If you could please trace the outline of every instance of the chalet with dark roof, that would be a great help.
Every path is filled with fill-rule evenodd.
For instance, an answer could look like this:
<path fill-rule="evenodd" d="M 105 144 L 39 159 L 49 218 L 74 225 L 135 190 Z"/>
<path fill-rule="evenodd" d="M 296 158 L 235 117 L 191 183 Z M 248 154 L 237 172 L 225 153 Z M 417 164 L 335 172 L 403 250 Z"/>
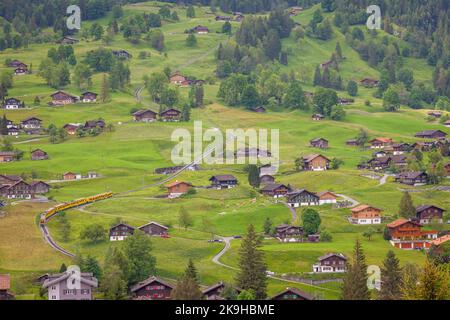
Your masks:
<path fill-rule="evenodd" d="M 31 160 L 48 160 L 49 157 L 47 152 L 46 152 L 41 149 L 36 149 L 32 151 L 31 152 Z"/>
<path fill-rule="evenodd" d="M 25 107 L 24 103 L 20 100 L 15 98 L 6 98 L 3 104 L 3 108 L 9 110 L 11 110 L 23 108 Z"/>
<path fill-rule="evenodd" d="M 125 50 L 121 49 L 119 50 L 113 50 L 112 52 L 114 56 L 120 59 L 124 59 L 128 60 L 128 59 L 132 58 L 132 54 Z"/>
<path fill-rule="evenodd" d="M 89 130 L 96 129 L 96 128 L 102 130 L 105 128 L 106 124 L 104 120 L 99 119 L 97 120 L 90 120 L 85 122 L 83 129 L 85 130 Z"/>
<path fill-rule="evenodd" d="M 20 180 L 10 185 L 2 185 L 0 188 L 0 195 L 8 199 L 30 199 L 32 198 L 34 194 L 32 188 L 29 184 L 22 180 Z"/>
<path fill-rule="evenodd" d="M 395 176 L 395 181 L 404 184 L 416 186 L 424 185 L 428 183 L 428 175 L 424 172 L 401 172 Z"/>
<path fill-rule="evenodd" d="M 328 140 L 327 140 L 323 138 L 316 138 L 311 140 L 310 141 L 310 146 L 312 147 L 324 149 L 328 148 Z"/>
<path fill-rule="evenodd" d="M 140 110 L 133 113 L 134 119 L 134 121 L 141 122 L 152 122 L 156 121 L 157 117 L 157 113 L 149 109 L 144 109 L 146 110 Z"/>
<path fill-rule="evenodd" d="M 447 134 L 441 130 L 425 130 L 415 134 L 415 137 L 429 139 L 438 139 L 445 138 Z"/>
<path fill-rule="evenodd" d="M 217 189 L 226 189 L 233 188 L 237 185 L 238 181 L 236 177 L 230 174 L 225 174 L 223 175 L 218 175 L 212 176 L 209 180 L 211 183 L 211 187 Z"/>
<path fill-rule="evenodd" d="M 79 128 L 83 128 L 83 125 L 79 123 L 69 123 L 64 125 L 63 128 L 67 133 L 69 135 L 75 135 L 76 133 Z"/>
<path fill-rule="evenodd" d="M 322 155 L 318 154 L 311 154 L 309 155 L 303 156 L 301 159 L 303 163 L 303 170 L 308 171 L 322 171 L 327 170 L 329 169 L 330 161 L 328 158 Z"/>
<path fill-rule="evenodd" d="M 41 127 L 42 120 L 36 117 L 29 117 L 21 121 L 21 127 L 25 129 L 40 129 Z"/>
<path fill-rule="evenodd" d="M 346 145 L 349 146 L 358 146 L 359 144 L 358 140 L 356 139 L 350 139 L 346 141 Z"/>
<path fill-rule="evenodd" d="M 433 220 L 439 222 L 437 223 L 442 223 L 443 221 L 443 214 L 445 210 L 436 206 L 432 205 L 421 205 L 416 207 L 416 219 L 418 220 L 420 224 L 428 224 Z"/>
<path fill-rule="evenodd" d="M 286 224 L 282 224 L 275 227 L 275 237 L 279 239 L 282 242 L 297 242 L 302 241 L 303 233 L 303 229 L 302 227 L 294 226 Z"/>
<path fill-rule="evenodd" d="M 20 68 L 16 68 L 14 71 L 14 75 L 20 76 L 22 75 L 26 75 L 28 73 L 28 69 L 27 68 L 19 67 Z"/>
<path fill-rule="evenodd" d="M 264 174 L 260 176 L 260 182 L 262 185 L 271 184 L 275 182 L 275 177 L 269 174 Z"/>
<path fill-rule="evenodd" d="M 168 233 L 168 227 L 153 221 L 150 222 L 140 227 L 139 226 L 139 230 L 143 231 L 145 234 L 153 236 L 166 236 Z"/>
<path fill-rule="evenodd" d="M 232 21 L 232 17 L 226 16 L 217 15 L 215 18 L 216 21 Z"/>
<path fill-rule="evenodd" d="M 286 288 L 285 290 L 271 297 L 270 300 L 314 300 L 314 298 L 309 294 L 299 290 L 295 288 Z"/>
<path fill-rule="evenodd" d="M 350 98 L 338 98 L 338 103 L 341 105 L 349 105 L 353 103 L 354 103 L 355 100 Z"/>
<path fill-rule="evenodd" d="M 346 272 L 346 266 L 347 258 L 343 254 L 339 253 L 328 253 L 318 258 L 318 262 L 313 265 L 313 273 L 341 273 Z"/>
<path fill-rule="evenodd" d="M 266 108 L 265 108 L 262 106 L 257 106 L 259 107 L 255 107 L 251 109 L 253 112 L 260 113 L 264 113 L 266 112 Z"/>
<path fill-rule="evenodd" d="M 179 110 L 172 108 L 166 110 L 161 112 L 159 115 L 161 121 L 168 122 L 177 122 L 181 120 L 181 113 Z"/>
<path fill-rule="evenodd" d="M 63 91 L 60 90 L 50 95 L 52 99 L 52 101 L 50 104 L 55 106 L 71 104 L 75 103 L 78 101 L 78 97 L 74 96 Z"/>
<path fill-rule="evenodd" d="M 203 34 L 207 34 L 209 33 L 209 29 L 205 26 L 203 26 L 199 25 L 191 29 L 190 30 L 191 33 Z"/>
<path fill-rule="evenodd" d="M 152 276 L 147 279 L 131 287 L 130 291 L 133 295 L 133 300 L 171 300 L 171 293 L 174 288 L 174 286 L 163 280 L 154 276 Z"/>
<path fill-rule="evenodd" d="M 365 78 L 361 80 L 360 83 L 362 85 L 365 87 L 369 88 L 376 87 L 379 85 L 379 80 L 369 78 Z"/>
<path fill-rule="evenodd" d="M 392 151 L 394 155 L 401 155 L 405 153 L 410 151 L 413 148 L 407 143 L 394 143 L 392 146 Z"/>
<path fill-rule="evenodd" d="M 109 231 L 109 237 L 110 241 L 122 241 L 126 239 L 129 236 L 134 234 L 135 228 L 124 223 L 120 223 L 111 227 Z"/>
<path fill-rule="evenodd" d="M 288 205 L 292 207 L 309 206 L 319 205 L 320 201 L 319 197 L 316 194 L 305 189 L 302 189 L 298 190 L 292 191 L 286 194 L 287 201 Z"/>
<path fill-rule="evenodd" d="M 77 44 L 79 41 L 79 40 L 73 37 L 68 36 L 64 36 L 64 37 L 57 41 L 58 44 L 69 45 Z"/>
<path fill-rule="evenodd" d="M 202 291 L 203 295 L 206 300 L 226 300 L 221 295 L 226 286 L 224 282 L 221 281 L 207 288 Z M 238 295 L 241 291 L 241 290 L 237 288 L 233 288 Z"/>
<path fill-rule="evenodd" d="M 97 101 L 97 98 L 98 94 L 96 93 L 87 91 L 87 92 L 82 93 L 80 97 L 81 102 L 86 103 L 93 103 Z"/>
<path fill-rule="evenodd" d="M 33 181 L 30 183 L 31 189 L 31 191 L 33 195 L 38 194 L 45 194 L 49 192 L 50 190 L 50 185 L 42 181 Z"/>
<path fill-rule="evenodd" d="M 17 68 L 21 67 L 23 68 L 27 68 L 28 66 L 24 63 L 22 61 L 18 60 L 14 59 L 16 60 L 12 60 L 8 63 L 8 67 Z"/>
<path fill-rule="evenodd" d="M 314 114 L 313 113 L 312 118 L 314 121 L 319 121 L 324 119 L 325 117 L 324 115 L 320 114 Z"/>
<path fill-rule="evenodd" d="M 274 183 L 270 183 L 261 188 L 260 190 L 261 194 L 275 198 L 278 198 L 283 197 L 289 192 L 289 188 L 283 184 Z"/>

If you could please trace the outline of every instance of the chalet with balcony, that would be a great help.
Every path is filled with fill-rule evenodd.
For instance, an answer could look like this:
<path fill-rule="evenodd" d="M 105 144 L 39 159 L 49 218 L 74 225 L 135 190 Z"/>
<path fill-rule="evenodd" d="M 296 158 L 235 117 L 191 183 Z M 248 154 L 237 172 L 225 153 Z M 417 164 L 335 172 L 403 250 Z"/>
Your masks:
<path fill-rule="evenodd" d="M 14 98 L 6 98 L 3 104 L 3 108 L 8 110 L 12 110 L 17 109 L 24 108 L 24 103 L 18 99 Z"/>
<path fill-rule="evenodd" d="M 124 223 L 120 223 L 110 228 L 109 233 L 109 237 L 110 241 L 122 241 L 126 239 L 129 236 L 134 234 L 135 228 Z"/>
<path fill-rule="evenodd" d="M 8 67 L 14 68 L 18 68 L 20 67 L 25 68 L 29 67 L 26 64 L 19 60 L 18 60 L 14 59 L 16 60 L 12 60 L 8 63 Z"/>
<path fill-rule="evenodd" d="M 313 265 L 313 273 L 342 273 L 346 272 L 346 268 L 347 258 L 343 254 L 339 253 L 330 253 L 325 255 L 318 258 L 318 262 Z"/>
<path fill-rule="evenodd" d="M 165 226 L 156 222 L 151 221 L 151 222 L 148 223 L 140 227 L 139 226 L 139 230 L 143 231 L 145 234 L 153 236 L 164 236 L 168 235 L 168 227 Z"/>
<path fill-rule="evenodd" d="M 41 149 L 36 149 L 32 151 L 31 152 L 31 160 L 48 160 L 49 158 L 48 153 L 44 151 Z"/>
<path fill-rule="evenodd" d="M 383 137 L 379 137 L 369 141 L 370 144 L 372 149 L 376 149 L 385 148 L 385 147 L 390 146 L 394 143 L 392 139 L 390 138 Z"/>
<path fill-rule="evenodd" d="M 77 129 L 82 128 L 82 124 L 78 123 L 69 123 L 65 125 L 64 124 L 63 128 L 67 133 L 69 135 L 75 135 L 77 131 Z"/>
<path fill-rule="evenodd" d="M 192 185 L 189 183 L 177 180 L 171 183 L 170 183 L 165 186 L 167 189 L 168 193 L 168 197 L 171 198 L 178 197 L 188 192 Z"/>
<path fill-rule="evenodd" d="M 78 278 L 75 276 L 70 270 L 60 274 L 49 275 L 43 284 L 43 289 L 48 289 L 48 300 L 93 300 L 93 290 L 98 287 L 98 280 L 94 277 L 92 273 L 80 273 Z M 79 280 L 80 288 L 75 289 L 70 285 Z"/>
<path fill-rule="evenodd" d="M 179 110 L 172 108 L 166 110 L 161 112 L 159 115 L 161 121 L 168 122 L 177 122 L 181 120 L 181 113 Z"/>
<path fill-rule="evenodd" d="M 218 175 L 212 176 L 209 180 L 211 183 L 211 187 L 217 189 L 227 189 L 236 187 L 236 186 L 238 182 L 237 178 L 232 175 L 228 174 L 224 174 L 226 175 Z"/>
<path fill-rule="evenodd" d="M 78 101 L 78 97 L 71 95 L 63 91 L 59 91 L 61 90 L 57 91 L 51 95 L 52 100 L 49 105 L 58 106 L 70 104 L 76 103 Z"/>
<path fill-rule="evenodd" d="M 203 26 L 199 25 L 191 29 L 190 30 L 191 33 L 203 34 L 207 34 L 209 33 L 209 29 L 205 26 Z"/>
<path fill-rule="evenodd" d="M 87 92 L 82 93 L 80 97 L 80 101 L 84 103 L 93 103 L 97 101 L 97 98 L 98 94 L 96 93 L 87 91 Z"/>
<path fill-rule="evenodd" d="M 140 110 L 138 111 L 133 113 L 134 121 L 141 122 L 152 122 L 156 121 L 157 117 L 157 113 L 149 109 L 145 109 L 147 110 Z"/>
<path fill-rule="evenodd" d="M 298 242 L 302 241 L 303 235 L 303 229 L 302 227 L 294 226 L 286 224 L 282 224 L 275 227 L 275 237 L 279 239 L 282 242 Z"/>
<path fill-rule="evenodd" d="M 32 195 L 41 194 L 45 194 L 49 192 L 50 190 L 50 185 L 42 181 L 33 181 L 30 183 Z"/>
<path fill-rule="evenodd" d="M 319 154 L 311 154 L 309 155 L 303 156 L 301 159 L 303 163 L 303 170 L 308 171 L 320 171 L 329 170 L 330 160 L 324 156 Z"/>
<path fill-rule="evenodd" d="M 8 162 L 15 161 L 16 159 L 16 153 L 12 151 L 0 151 L 0 162 Z"/>
<path fill-rule="evenodd" d="M 260 190 L 261 194 L 275 198 L 278 198 L 283 197 L 289 192 L 289 188 L 283 184 L 274 183 L 270 183 L 261 188 Z"/>
<path fill-rule="evenodd" d="M 431 245 L 432 241 L 437 238 L 438 232 L 433 230 L 424 231 L 420 223 L 402 218 L 395 221 L 386 225 L 388 229 L 390 238 L 390 243 L 395 247 L 401 249 L 409 250 L 416 249 L 428 249 Z"/>
<path fill-rule="evenodd" d="M 36 117 L 30 117 L 21 121 L 21 127 L 25 129 L 39 129 L 41 128 L 42 120 Z"/>
<path fill-rule="evenodd" d="M 392 149 L 393 155 L 401 155 L 405 153 L 410 151 L 412 147 L 409 144 L 405 143 L 395 143 L 392 145 Z"/>
<path fill-rule="evenodd" d="M 381 157 L 376 157 L 371 159 L 367 162 L 371 169 L 377 171 L 381 171 L 386 169 L 390 167 L 391 163 L 392 160 L 390 156 L 379 156 Z"/>
<path fill-rule="evenodd" d="M 320 201 L 318 196 L 315 194 L 305 189 L 302 189 L 298 190 L 292 191 L 286 194 L 287 201 L 288 205 L 292 207 L 309 206 L 319 205 Z"/>
<path fill-rule="evenodd" d="M 426 185 L 428 182 L 428 175 L 424 172 L 401 172 L 395 176 L 395 181 L 404 184 L 415 186 Z"/>
<path fill-rule="evenodd" d="M 438 139 L 445 138 L 447 134 L 441 130 L 425 130 L 415 134 L 415 137 L 427 139 Z"/>
<path fill-rule="evenodd" d="M 277 294 L 270 298 L 270 300 L 282 300 L 280 301 L 287 300 L 314 300 L 314 298 L 309 294 L 295 288 L 286 288 L 285 290 Z"/>
<path fill-rule="evenodd" d="M 25 75 L 28 74 L 28 70 L 27 68 L 19 67 L 14 70 L 14 75 L 19 76 Z"/>
<path fill-rule="evenodd" d="M 381 214 L 382 210 L 378 208 L 368 205 L 363 204 L 351 209 L 351 222 L 354 224 L 365 224 L 363 225 L 372 224 L 380 224 L 381 222 Z"/>
<path fill-rule="evenodd" d="M 332 204 L 337 203 L 337 199 L 338 197 L 335 193 L 328 191 L 325 191 L 317 193 L 317 195 L 319 198 L 319 205 L 326 204 Z"/>
<path fill-rule="evenodd" d="M 8 128 L 8 136 L 18 136 L 20 132 L 19 128 L 15 126 Z"/>
<path fill-rule="evenodd" d="M 15 299 L 14 298 L 14 296 L 10 291 L 11 287 L 10 276 L 9 274 L 0 274 L 0 301 L 11 300 Z"/>
<path fill-rule="evenodd" d="M 147 279 L 133 286 L 130 290 L 133 295 L 133 300 L 171 300 L 171 293 L 174 288 L 174 286 L 163 280 L 154 276 L 152 276 Z"/>
<path fill-rule="evenodd" d="M 22 180 L 21 180 L 9 185 L 4 185 L 0 187 L 0 195 L 8 199 L 30 199 L 32 198 L 34 194 L 31 185 Z"/>
<path fill-rule="evenodd" d="M 324 149 L 328 148 L 328 140 L 327 140 L 323 138 L 316 138 L 311 140 L 310 141 L 310 146 L 312 147 Z"/>
<path fill-rule="evenodd" d="M 421 224 L 428 224 L 433 221 L 440 223 L 444 222 L 443 221 L 443 214 L 445 210 L 436 206 L 432 205 L 421 205 L 416 207 L 416 220 Z"/>

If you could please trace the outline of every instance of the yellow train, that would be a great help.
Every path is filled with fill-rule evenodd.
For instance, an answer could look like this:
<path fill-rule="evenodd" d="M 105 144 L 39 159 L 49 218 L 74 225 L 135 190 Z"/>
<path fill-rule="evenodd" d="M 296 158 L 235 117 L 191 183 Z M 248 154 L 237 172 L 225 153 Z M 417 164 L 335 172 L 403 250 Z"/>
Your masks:
<path fill-rule="evenodd" d="M 108 192 L 100 194 L 94 196 L 78 199 L 74 201 L 66 203 L 60 204 L 56 206 L 49 209 L 43 213 L 41 215 L 40 224 L 44 224 L 51 218 L 58 213 L 62 211 L 90 203 L 110 198 L 113 196 L 113 192 Z"/>

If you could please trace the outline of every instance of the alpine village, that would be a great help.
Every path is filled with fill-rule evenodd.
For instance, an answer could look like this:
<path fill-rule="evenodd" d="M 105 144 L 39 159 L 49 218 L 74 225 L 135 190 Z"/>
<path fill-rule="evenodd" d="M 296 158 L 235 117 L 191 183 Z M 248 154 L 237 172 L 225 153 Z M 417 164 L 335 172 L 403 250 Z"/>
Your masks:
<path fill-rule="evenodd" d="M 281 0 L 277 1 L 189 0 L 179 1 L 93 0 L 79 1 L 57 0 L 1 0 L 0 5 L 0 251 L 0 300 L 450 300 L 450 9 L 447 1 L 385 0 L 381 2 L 381 27 L 367 28 L 369 0 Z M 176 142 L 170 137 L 179 130 L 193 134 L 197 122 L 217 133 L 230 129 L 279 131 L 279 151 L 245 144 L 244 148 L 224 150 L 236 160 L 254 157 L 256 162 L 211 163 L 193 158 L 182 164 L 171 161 Z M 76 2 L 81 12 L 81 28 L 69 28 L 67 7 Z M 75 265 L 79 268 L 80 289 L 68 285 Z M 370 267 L 379 268 L 381 276 L 368 285 Z"/>

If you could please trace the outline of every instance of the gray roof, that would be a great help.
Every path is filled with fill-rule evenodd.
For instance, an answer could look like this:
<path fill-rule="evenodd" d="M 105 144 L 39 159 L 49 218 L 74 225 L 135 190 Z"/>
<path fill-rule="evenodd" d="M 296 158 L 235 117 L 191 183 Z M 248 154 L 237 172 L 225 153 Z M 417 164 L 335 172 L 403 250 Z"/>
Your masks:
<path fill-rule="evenodd" d="M 233 175 L 229 174 L 225 174 L 223 175 L 216 175 L 211 177 L 210 180 L 213 180 L 214 178 L 219 181 L 223 181 L 238 180 Z"/>
<path fill-rule="evenodd" d="M 262 188 L 261 187 L 261 191 L 273 191 L 279 188 L 279 187 L 283 187 L 287 188 L 284 184 L 274 183 L 270 183 L 266 185 Z"/>
<path fill-rule="evenodd" d="M 321 261 L 330 257 L 335 256 L 336 256 L 345 260 L 347 260 L 347 258 L 341 253 L 328 253 L 318 258 L 319 261 Z"/>
<path fill-rule="evenodd" d="M 168 287 L 173 289 L 174 287 L 170 284 L 164 281 L 157 277 L 153 276 L 151 276 L 145 280 L 136 284 L 137 285 L 132 286 L 130 290 L 131 292 L 135 292 L 140 289 L 154 282 L 157 282 L 162 284 Z"/>
<path fill-rule="evenodd" d="M 43 284 L 43 288 L 47 288 L 51 286 L 66 280 L 71 276 L 70 272 L 66 272 L 58 274 L 50 275 L 48 277 L 44 282 Z M 81 273 L 80 276 L 80 281 L 85 284 L 89 285 L 92 287 L 97 287 L 98 285 L 98 280 L 94 277 L 92 273 Z"/>
<path fill-rule="evenodd" d="M 416 213 L 419 213 L 427 209 L 434 207 L 443 211 L 445 211 L 445 210 L 434 205 L 420 205 L 416 207 Z"/>

